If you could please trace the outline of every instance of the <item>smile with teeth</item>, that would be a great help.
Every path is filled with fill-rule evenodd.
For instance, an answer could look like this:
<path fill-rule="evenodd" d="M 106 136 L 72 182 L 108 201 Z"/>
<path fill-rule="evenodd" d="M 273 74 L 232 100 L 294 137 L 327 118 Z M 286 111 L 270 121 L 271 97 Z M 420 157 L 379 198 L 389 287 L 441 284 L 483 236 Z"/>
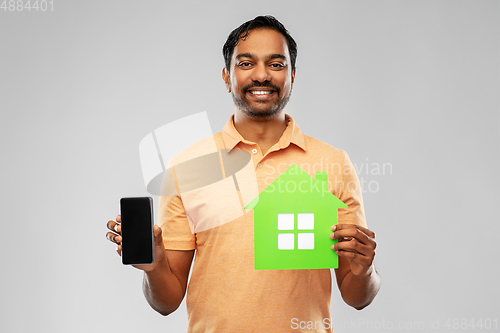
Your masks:
<path fill-rule="evenodd" d="M 260 95 L 268 94 L 272 94 L 273 91 L 268 90 L 264 90 L 258 91 L 260 90 L 253 90 L 255 91 L 250 91 L 251 94 Z"/>

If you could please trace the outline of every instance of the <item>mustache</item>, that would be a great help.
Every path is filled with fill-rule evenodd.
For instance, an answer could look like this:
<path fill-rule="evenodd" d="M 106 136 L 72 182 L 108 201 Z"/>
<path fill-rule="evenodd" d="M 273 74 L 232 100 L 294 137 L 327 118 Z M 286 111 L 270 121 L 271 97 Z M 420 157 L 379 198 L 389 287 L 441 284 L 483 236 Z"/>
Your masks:
<path fill-rule="evenodd" d="M 276 91 L 278 94 L 278 96 L 280 92 L 280 88 L 266 81 L 263 83 L 261 83 L 257 82 L 243 87 L 242 89 L 245 94 L 249 89 L 256 87 L 263 87 L 270 88 Z"/>

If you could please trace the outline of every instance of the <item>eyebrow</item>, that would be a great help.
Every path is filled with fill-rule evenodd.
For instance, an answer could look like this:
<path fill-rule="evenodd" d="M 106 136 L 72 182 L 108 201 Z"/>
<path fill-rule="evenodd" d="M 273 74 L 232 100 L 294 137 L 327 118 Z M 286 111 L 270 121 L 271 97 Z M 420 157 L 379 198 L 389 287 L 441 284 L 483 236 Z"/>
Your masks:
<path fill-rule="evenodd" d="M 282 54 L 272 54 L 268 56 L 266 60 L 279 59 L 285 60 L 286 62 L 287 58 Z M 239 54 L 236 56 L 236 60 L 240 60 L 242 58 L 254 58 L 254 56 L 250 53 L 241 53 L 243 54 Z"/>

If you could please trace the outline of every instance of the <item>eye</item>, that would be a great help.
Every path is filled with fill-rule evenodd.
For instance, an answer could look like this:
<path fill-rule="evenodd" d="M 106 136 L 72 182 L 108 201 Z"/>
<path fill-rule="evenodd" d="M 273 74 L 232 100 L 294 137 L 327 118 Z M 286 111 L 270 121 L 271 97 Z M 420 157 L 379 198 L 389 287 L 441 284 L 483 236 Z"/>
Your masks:
<path fill-rule="evenodd" d="M 247 62 L 242 62 L 237 65 L 240 67 L 247 67 L 251 66 L 251 63 Z"/>
<path fill-rule="evenodd" d="M 270 65 L 274 68 L 284 68 L 284 65 L 280 63 L 274 63 Z"/>

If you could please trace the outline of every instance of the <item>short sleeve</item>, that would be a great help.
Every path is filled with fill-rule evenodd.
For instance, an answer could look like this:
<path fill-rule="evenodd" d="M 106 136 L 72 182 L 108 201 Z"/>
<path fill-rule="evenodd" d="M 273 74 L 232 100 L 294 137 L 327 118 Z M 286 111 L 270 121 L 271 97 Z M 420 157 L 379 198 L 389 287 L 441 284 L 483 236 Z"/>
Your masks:
<path fill-rule="evenodd" d="M 342 187 L 341 194 L 339 198 L 341 200 L 349 207 L 347 208 L 342 208 L 338 210 L 339 223 L 346 224 L 354 224 L 366 227 L 366 222 L 364 209 L 363 205 L 362 190 L 358 176 L 354 167 L 348 155 L 345 151 L 342 151 L 344 158 L 342 174 Z"/>
<path fill-rule="evenodd" d="M 187 217 L 180 196 L 163 196 L 159 198 L 158 221 L 158 225 L 162 228 L 162 232 L 165 249 L 172 250 L 191 250 L 196 249 L 196 236 L 191 231 Z"/>

